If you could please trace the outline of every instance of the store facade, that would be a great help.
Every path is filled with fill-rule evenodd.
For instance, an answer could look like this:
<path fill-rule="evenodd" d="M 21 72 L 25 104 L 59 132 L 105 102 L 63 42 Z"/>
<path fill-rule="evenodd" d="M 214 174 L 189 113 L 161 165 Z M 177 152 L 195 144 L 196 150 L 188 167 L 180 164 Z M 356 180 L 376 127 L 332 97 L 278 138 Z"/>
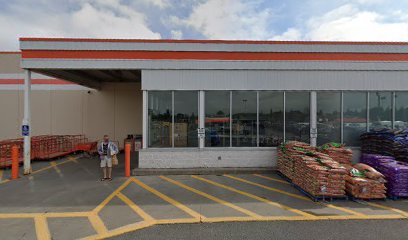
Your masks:
<path fill-rule="evenodd" d="M 252 167 L 273 167 L 276 163 L 277 147 L 284 141 L 297 140 L 319 145 L 328 142 L 341 142 L 355 149 L 355 158 L 358 158 L 359 134 L 378 128 L 391 128 L 406 129 L 408 125 L 408 43 L 296 42 L 228 41 L 151 40 L 49 39 L 28 39 L 21 39 L 22 66 L 28 73 L 32 71 L 78 83 L 96 89 L 104 80 L 98 71 L 115 71 L 119 74 L 140 72 L 140 80 L 143 94 L 142 109 L 143 148 L 140 152 L 139 167 L 144 168 Z"/>

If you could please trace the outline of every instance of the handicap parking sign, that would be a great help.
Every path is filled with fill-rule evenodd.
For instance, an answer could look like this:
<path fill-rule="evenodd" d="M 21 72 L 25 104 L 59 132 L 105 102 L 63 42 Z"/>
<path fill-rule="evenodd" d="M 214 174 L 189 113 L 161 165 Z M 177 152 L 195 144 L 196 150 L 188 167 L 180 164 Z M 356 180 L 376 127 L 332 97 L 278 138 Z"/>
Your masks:
<path fill-rule="evenodd" d="M 22 136 L 29 136 L 29 125 L 22 125 Z"/>

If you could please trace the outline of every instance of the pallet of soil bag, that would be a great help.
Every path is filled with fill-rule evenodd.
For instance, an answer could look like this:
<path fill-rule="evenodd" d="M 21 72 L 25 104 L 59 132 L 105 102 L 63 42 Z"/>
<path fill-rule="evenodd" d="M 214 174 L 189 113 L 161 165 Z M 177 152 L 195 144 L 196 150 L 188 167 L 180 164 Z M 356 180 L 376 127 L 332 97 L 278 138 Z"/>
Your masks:
<path fill-rule="evenodd" d="M 332 160 L 328 155 L 318 152 L 313 153 L 296 159 L 295 158 L 293 183 L 297 189 L 314 201 L 324 200 L 347 199 L 345 191 L 345 181 L 346 169 L 344 168 L 338 163 Z"/>
<path fill-rule="evenodd" d="M 346 192 L 354 199 L 370 200 L 373 199 L 386 199 L 386 189 L 385 184 L 386 180 L 382 174 L 371 167 L 367 165 L 362 163 L 352 165 L 345 165 L 346 170 L 347 168 L 348 173 L 346 177 Z"/>
<path fill-rule="evenodd" d="M 281 145 L 278 151 L 278 159 L 277 163 L 278 171 L 291 181 L 293 179 L 294 169 L 294 161 L 299 158 L 306 155 L 309 152 L 315 152 L 316 148 L 313 147 L 306 143 L 295 141 L 291 141 L 289 142 Z"/>
<path fill-rule="evenodd" d="M 352 150 L 347 148 L 346 148 L 344 144 L 342 144 L 331 142 L 332 143 L 327 143 L 323 145 L 319 148 L 319 151 L 326 154 L 330 157 L 335 161 L 342 164 L 351 164 L 352 160 Z"/>

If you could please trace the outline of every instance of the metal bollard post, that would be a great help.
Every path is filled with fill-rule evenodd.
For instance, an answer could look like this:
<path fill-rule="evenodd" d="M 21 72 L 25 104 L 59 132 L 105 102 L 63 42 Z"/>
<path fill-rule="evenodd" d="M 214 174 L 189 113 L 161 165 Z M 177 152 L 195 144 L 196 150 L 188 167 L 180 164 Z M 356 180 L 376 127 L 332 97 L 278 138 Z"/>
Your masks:
<path fill-rule="evenodd" d="M 130 153 L 131 147 L 130 143 L 126 143 L 125 146 L 125 175 L 126 177 L 130 177 Z"/>
<path fill-rule="evenodd" d="M 15 145 L 13 145 L 11 151 L 12 160 L 12 164 L 11 179 L 13 180 L 18 179 L 19 175 L 19 150 L 17 146 Z"/>

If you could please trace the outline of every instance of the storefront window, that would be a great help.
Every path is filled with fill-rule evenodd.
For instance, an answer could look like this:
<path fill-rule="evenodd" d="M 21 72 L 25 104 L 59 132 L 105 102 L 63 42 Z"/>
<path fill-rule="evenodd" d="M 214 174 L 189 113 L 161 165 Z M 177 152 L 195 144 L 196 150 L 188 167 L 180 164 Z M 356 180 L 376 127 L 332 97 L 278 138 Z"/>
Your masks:
<path fill-rule="evenodd" d="M 407 129 L 408 127 L 408 92 L 396 92 L 395 95 L 395 117 L 394 128 L 397 129 Z"/>
<path fill-rule="evenodd" d="M 259 146 L 264 147 L 262 146 L 269 147 L 276 146 L 280 145 L 283 141 L 283 125 L 284 116 L 283 97 L 283 92 L 264 91 L 260 91 L 259 94 Z"/>
<path fill-rule="evenodd" d="M 344 92 L 343 95 L 343 143 L 349 146 L 360 146 L 360 142 L 359 138 L 361 134 L 367 131 L 367 92 Z"/>
<path fill-rule="evenodd" d="M 148 132 L 149 136 L 148 138 L 149 142 L 148 147 L 171 147 L 172 125 L 172 91 L 152 91 L 148 93 Z"/>
<path fill-rule="evenodd" d="M 230 91 L 206 91 L 205 94 L 205 126 L 206 130 L 205 147 L 230 147 Z"/>
<path fill-rule="evenodd" d="M 257 145 L 256 138 L 257 140 L 257 93 L 254 91 L 233 91 L 232 94 L 232 147 L 256 147 Z"/>
<path fill-rule="evenodd" d="M 198 122 L 198 91 L 175 91 L 174 94 L 174 147 L 198 147 L 198 138 L 197 134 Z"/>
<path fill-rule="evenodd" d="M 310 92 L 286 92 L 286 105 L 285 107 L 286 111 L 285 116 L 286 126 L 286 141 L 295 140 L 306 142 L 309 142 L 310 138 L 310 132 L 309 128 L 310 124 Z"/>
<path fill-rule="evenodd" d="M 317 145 L 321 145 L 330 142 L 341 142 L 341 130 L 340 132 L 341 124 L 341 93 L 337 92 L 318 92 L 317 95 Z"/>
<path fill-rule="evenodd" d="M 392 92 L 370 92 L 370 100 L 369 104 L 370 106 L 370 110 L 369 114 L 370 118 L 369 125 L 371 130 L 377 129 L 388 128 L 392 128 Z"/>

